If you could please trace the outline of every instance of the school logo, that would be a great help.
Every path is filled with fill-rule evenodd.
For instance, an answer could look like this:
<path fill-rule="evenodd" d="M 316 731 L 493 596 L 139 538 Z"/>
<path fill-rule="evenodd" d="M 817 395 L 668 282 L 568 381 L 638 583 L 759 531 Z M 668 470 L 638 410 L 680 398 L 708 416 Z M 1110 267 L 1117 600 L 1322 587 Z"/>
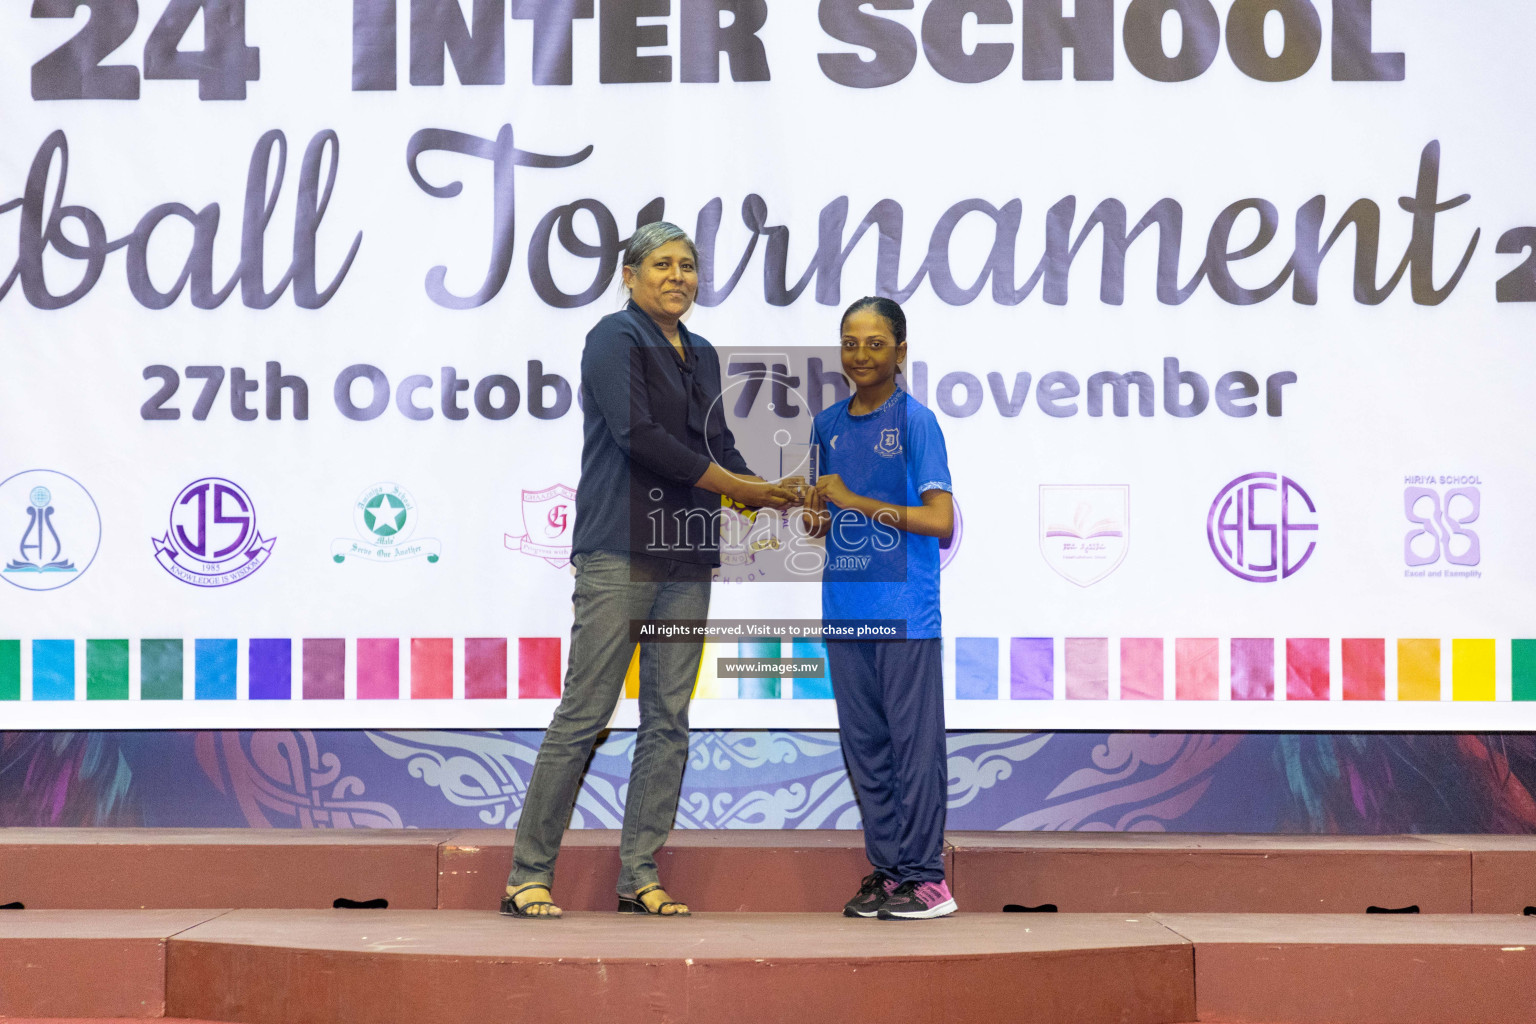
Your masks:
<path fill-rule="evenodd" d="M 9 534 L 15 556 L 6 561 L 0 575 L 8 582 L 25 590 L 40 591 L 58 589 L 77 579 L 92 564 L 99 547 L 101 532 L 100 513 L 91 495 L 74 479 L 57 471 L 37 469 L 16 474 L 0 483 L 0 542 Z"/>
<path fill-rule="evenodd" d="M 1403 498 L 1404 513 L 1412 528 L 1405 534 L 1403 544 L 1405 568 L 1404 575 L 1411 578 L 1480 578 L 1481 549 L 1479 534 L 1468 525 L 1477 522 L 1481 514 L 1480 478 L 1473 476 L 1430 476 L 1408 476 Z M 1428 568 L 1443 560 L 1450 568 Z"/>
<path fill-rule="evenodd" d="M 1088 587 L 1104 579 L 1119 567 L 1128 553 L 1129 513 L 1129 487 L 1124 485 L 1082 486 L 1042 485 L 1040 489 L 1040 549 L 1048 565 L 1060 576 L 1081 587 Z"/>
<path fill-rule="evenodd" d="M 425 556 L 429 563 L 437 563 L 441 554 L 441 541 L 432 538 L 412 539 L 418 517 L 417 505 L 409 492 L 394 482 L 382 482 L 367 488 L 353 504 L 353 518 L 359 539 L 338 538 L 331 545 L 332 559 L 340 564 L 350 557 L 377 562 L 399 562 Z"/>
<path fill-rule="evenodd" d="M 1253 472 L 1236 478 L 1219 492 L 1208 513 L 1207 534 L 1211 550 L 1221 565 L 1235 576 L 1253 582 L 1267 583 L 1290 577 L 1304 566 L 1316 548 L 1316 508 L 1311 498 L 1295 480 L 1269 472 Z"/>
<path fill-rule="evenodd" d="M 720 574 L 730 568 L 738 568 L 754 563 L 759 553 L 765 550 L 779 550 L 782 546 L 778 528 L 783 526 L 787 529 L 788 515 L 771 509 L 750 509 L 722 496 L 719 523 L 719 550 L 721 565 L 714 578 L 720 580 Z"/>
<path fill-rule="evenodd" d="M 902 453 L 902 448 L 899 428 L 883 428 L 879 441 L 874 448 L 875 453 L 883 457 L 893 457 Z"/>
<path fill-rule="evenodd" d="M 152 539 L 156 561 L 172 576 L 191 585 L 210 588 L 228 585 L 245 579 L 268 561 L 277 538 L 263 538 L 258 530 L 254 500 L 238 485 L 224 478 L 202 478 L 186 486 L 172 502 L 167 533 L 161 539 Z"/>
<path fill-rule="evenodd" d="M 521 535 L 504 534 L 505 548 L 535 557 L 542 558 L 557 568 L 563 568 L 571 562 L 571 530 L 574 524 L 574 509 L 575 491 L 562 483 L 540 491 L 522 491 L 521 509 L 524 531 Z"/>

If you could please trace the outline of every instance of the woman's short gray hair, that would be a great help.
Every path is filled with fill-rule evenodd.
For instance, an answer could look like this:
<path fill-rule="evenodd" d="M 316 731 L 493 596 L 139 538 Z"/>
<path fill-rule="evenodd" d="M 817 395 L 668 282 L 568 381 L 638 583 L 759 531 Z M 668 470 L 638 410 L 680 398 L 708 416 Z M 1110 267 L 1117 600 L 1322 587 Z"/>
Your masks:
<path fill-rule="evenodd" d="M 693 241 L 684 230 L 674 224 L 664 221 L 656 221 L 637 228 L 627 245 L 622 260 L 622 266 L 638 272 L 645 259 L 658 248 L 673 241 L 680 240 L 686 243 L 697 267 L 699 260 L 698 251 Z"/>

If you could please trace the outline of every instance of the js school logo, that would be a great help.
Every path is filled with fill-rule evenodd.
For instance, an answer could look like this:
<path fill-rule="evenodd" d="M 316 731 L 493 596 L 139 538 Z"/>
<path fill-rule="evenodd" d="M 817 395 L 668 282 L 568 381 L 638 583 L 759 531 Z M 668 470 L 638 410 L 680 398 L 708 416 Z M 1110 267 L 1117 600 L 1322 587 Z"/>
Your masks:
<path fill-rule="evenodd" d="M 519 535 L 504 534 L 504 544 L 507 549 L 543 559 L 557 568 L 563 568 L 571 562 L 571 530 L 574 524 L 574 510 L 575 490 L 563 484 L 558 484 L 540 491 L 523 491 L 521 508 L 524 533 Z"/>
<path fill-rule="evenodd" d="M 365 489 L 353 505 L 353 516 L 359 539 L 338 538 L 331 545 L 333 562 L 342 563 L 349 557 L 380 563 L 395 563 L 425 556 L 428 563 L 438 563 L 441 553 L 441 541 L 432 538 L 412 539 L 418 516 L 417 505 L 410 493 L 398 484 L 391 482 L 382 482 Z"/>
<path fill-rule="evenodd" d="M 239 485 L 223 478 L 202 478 L 186 486 L 177 496 L 171 507 L 168 532 L 160 540 L 152 539 L 156 560 L 167 572 L 183 582 L 200 587 L 220 587 L 243 580 L 267 562 L 277 538 L 263 539 L 258 531 L 254 501 Z"/>
<path fill-rule="evenodd" d="M 5 522 L 20 526 L 15 558 L 8 560 L 0 574 L 8 582 L 23 589 L 37 591 L 58 589 L 77 579 L 91 565 L 99 548 L 101 533 L 100 513 L 91 495 L 74 479 L 57 471 L 39 469 L 16 474 L 0 483 L 0 515 Z"/>

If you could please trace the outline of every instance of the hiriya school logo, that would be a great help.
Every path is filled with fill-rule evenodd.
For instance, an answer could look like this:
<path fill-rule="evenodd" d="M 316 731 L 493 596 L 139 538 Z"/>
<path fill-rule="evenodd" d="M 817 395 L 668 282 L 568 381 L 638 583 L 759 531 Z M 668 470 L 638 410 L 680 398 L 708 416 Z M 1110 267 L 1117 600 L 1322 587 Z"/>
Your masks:
<path fill-rule="evenodd" d="M 1407 476 L 1403 504 L 1406 519 L 1414 526 L 1405 535 L 1403 545 L 1406 578 L 1480 578 L 1481 549 L 1479 534 L 1468 527 L 1481 516 L 1481 480 L 1475 476 Z M 1431 569 L 1443 559 L 1451 568 Z"/>
<path fill-rule="evenodd" d="M 269 559 L 277 538 L 263 539 L 258 531 L 254 501 L 240 486 L 224 478 L 202 478 L 186 486 L 172 502 L 168 533 L 153 542 L 157 562 L 174 577 L 193 586 L 217 587 L 235 583 L 251 575 Z"/>
<path fill-rule="evenodd" d="M 879 441 L 874 448 L 875 453 L 883 457 L 893 457 L 902 453 L 902 448 L 899 427 L 883 428 Z"/>
<path fill-rule="evenodd" d="M 101 532 L 100 513 L 91 495 L 75 479 L 57 471 L 37 469 L 15 474 L 0 483 L 0 524 L 13 540 L 15 556 L 7 559 L 0 574 L 8 582 L 23 589 L 38 591 L 57 589 L 77 579 L 92 564 L 99 547 Z M 0 543 L 6 538 L 6 532 L 0 532 Z"/>
<path fill-rule="evenodd" d="M 575 491 L 566 485 L 557 484 L 542 491 L 523 491 L 521 508 L 524 532 L 520 535 L 504 534 L 504 543 L 507 548 L 532 556 L 542 558 L 557 568 L 562 568 L 569 564 L 571 556 L 571 529 L 574 524 L 574 509 Z"/>
<path fill-rule="evenodd" d="M 1088 587 L 1104 579 L 1119 567 L 1128 552 L 1129 508 L 1129 487 L 1124 485 L 1082 486 L 1045 485 L 1040 487 L 1040 548 L 1047 564 L 1062 577 L 1081 587 Z"/>
<path fill-rule="evenodd" d="M 404 561 L 424 556 L 430 564 L 438 562 L 441 554 L 441 541 L 431 538 L 412 539 L 418 517 L 417 505 L 409 492 L 392 481 L 372 485 L 359 496 L 353 507 L 354 524 L 360 539 L 337 538 L 331 547 L 333 561 L 341 563 L 350 557 L 385 563 Z"/>
<path fill-rule="evenodd" d="M 1316 548 L 1316 508 L 1310 496 L 1293 480 L 1268 471 L 1242 475 L 1225 486 L 1211 505 L 1207 522 L 1208 543 L 1219 562 L 1231 573 L 1247 581 L 1267 583 L 1292 576 L 1304 566 Z"/>

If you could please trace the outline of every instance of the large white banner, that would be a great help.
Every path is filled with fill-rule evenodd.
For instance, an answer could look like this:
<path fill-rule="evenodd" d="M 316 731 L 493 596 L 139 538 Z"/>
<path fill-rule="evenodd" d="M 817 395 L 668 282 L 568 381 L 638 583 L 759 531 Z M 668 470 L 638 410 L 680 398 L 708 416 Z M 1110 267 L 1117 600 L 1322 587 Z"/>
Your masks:
<path fill-rule="evenodd" d="M 865 293 L 898 297 L 910 316 L 908 383 L 945 431 L 961 521 L 942 570 L 949 724 L 960 728 L 1526 728 L 1536 727 L 1536 554 L 1529 543 L 1536 254 L 1536 138 L 1529 129 L 1536 9 L 1527 4 L 1394 0 L 359 0 L 33 0 L 0 9 L 0 727 L 543 726 L 557 696 L 570 631 L 570 533 L 580 454 L 579 357 L 587 328 L 620 305 L 616 255 L 636 224 L 664 217 L 692 232 L 705 258 L 690 327 L 727 353 L 785 357 L 752 410 L 803 442 L 811 413 L 839 395 L 835 349 L 841 308 Z M 818 657 L 817 644 L 785 634 L 708 645 L 692 721 L 714 727 L 833 726 L 827 680 L 722 675 L 720 658 Z M 817 619 L 820 587 L 744 521 L 728 532 L 710 615 L 734 622 Z"/>

